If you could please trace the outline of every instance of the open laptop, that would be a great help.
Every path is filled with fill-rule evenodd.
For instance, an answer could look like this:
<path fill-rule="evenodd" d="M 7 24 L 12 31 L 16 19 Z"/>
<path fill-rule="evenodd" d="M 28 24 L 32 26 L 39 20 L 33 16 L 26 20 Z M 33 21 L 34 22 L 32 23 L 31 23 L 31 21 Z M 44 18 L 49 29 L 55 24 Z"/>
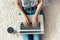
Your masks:
<path fill-rule="evenodd" d="M 24 22 L 24 18 L 23 20 L 22 16 L 20 16 L 20 20 L 21 18 L 20 23 L 20 33 L 23 34 L 44 34 L 44 26 L 43 15 L 39 15 L 38 19 L 39 17 L 39 22 L 37 26 L 38 27 L 34 27 L 33 28 L 32 23 L 31 21 L 30 24 L 28 28 L 26 28 L 26 27 L 23 22 Z M 32 20 L 32 17 L 35 15 L 29 15 L 27 16 L 31 19 L 29 20 Z"/>

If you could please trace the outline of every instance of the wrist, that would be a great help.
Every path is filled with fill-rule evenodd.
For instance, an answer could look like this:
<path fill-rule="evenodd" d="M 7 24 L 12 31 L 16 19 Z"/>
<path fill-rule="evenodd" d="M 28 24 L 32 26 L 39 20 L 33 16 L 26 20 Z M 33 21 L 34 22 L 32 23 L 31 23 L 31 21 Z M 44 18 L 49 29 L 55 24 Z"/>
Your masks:
<path fill-rule="evenodd" d="M 35 14 L 34 17 L 38 17 L 38 14 Z"/>
<path fill-rule="evenodd" d="M 36 11 L 35 16 L 38 16 L 38 13 Z"/>
<path fill-rule="evenodd" d="M 22 15 L 23 17 L 27 17 L 27 16 L 24 12 Z"/>

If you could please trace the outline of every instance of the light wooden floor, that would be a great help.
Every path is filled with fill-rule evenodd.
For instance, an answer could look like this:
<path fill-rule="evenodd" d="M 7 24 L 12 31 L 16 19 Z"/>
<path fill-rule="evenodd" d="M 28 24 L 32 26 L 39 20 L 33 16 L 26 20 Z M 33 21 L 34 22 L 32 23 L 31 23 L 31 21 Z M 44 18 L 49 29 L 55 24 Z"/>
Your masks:
<path fill-rule="evenodd" d="M 49 4 L 49 5 L 46 6 L 45 11 L 45 33 L 43 37 L 43 40 L 60 40 L 60 28 L 59 30 L 60 26 L 60 0 L 51 0 Z"/>

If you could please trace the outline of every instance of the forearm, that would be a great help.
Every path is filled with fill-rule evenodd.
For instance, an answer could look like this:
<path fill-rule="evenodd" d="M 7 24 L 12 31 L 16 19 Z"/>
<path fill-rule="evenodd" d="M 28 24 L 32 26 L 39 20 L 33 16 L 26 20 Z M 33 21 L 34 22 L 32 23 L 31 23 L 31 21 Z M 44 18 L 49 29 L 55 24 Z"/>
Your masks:
<path fill-rule="evenodd" d="M 38 16 L 39 12 L 42 10 L 43 6 L 43 2 L 40 2 L 37 7 L 35 14 L 35 16 Z"/>
<path fill-rule="evenodd" d="M 24 11 L 22 7 L 19 2 L 19 0 L 17 0 L 16 3 L 16 5 L 18 9 L 22 15 L 22 16 L 26 17 L 27 16 Z"/>

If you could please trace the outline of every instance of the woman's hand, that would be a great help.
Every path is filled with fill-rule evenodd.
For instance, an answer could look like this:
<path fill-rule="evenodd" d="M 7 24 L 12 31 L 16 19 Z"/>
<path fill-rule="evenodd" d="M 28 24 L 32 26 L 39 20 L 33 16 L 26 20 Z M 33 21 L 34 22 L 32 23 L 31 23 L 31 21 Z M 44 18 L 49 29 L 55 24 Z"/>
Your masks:
<path fill-rule="evenodd" d="M 39 21 L 38 20 L 38 16 L 34 16 L 32 20 L 33 27 L 34 25 L 36 27 Z"/>
<path fill-rule="evenodd" d="M 24 24 L 27 28 L 28 27 L 30 23 L 30 19 L 26 16 L 24 18 Z"/>

